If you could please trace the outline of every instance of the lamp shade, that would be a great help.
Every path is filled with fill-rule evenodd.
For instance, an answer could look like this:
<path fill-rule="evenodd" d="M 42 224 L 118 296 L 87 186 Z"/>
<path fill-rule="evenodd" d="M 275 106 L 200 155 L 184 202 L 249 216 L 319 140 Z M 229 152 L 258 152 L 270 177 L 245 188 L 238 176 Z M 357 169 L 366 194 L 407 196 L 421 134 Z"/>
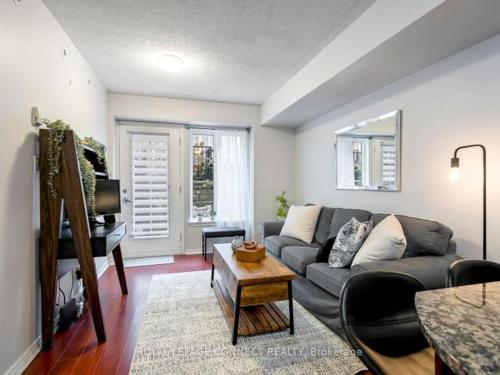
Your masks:
<path fill-rule="evenodd" d="M 460 176 L 459 167 L 459 159 L 458 157 L 454 157 L 452 158 L 451 159 L 451 165 L 450 178 L 453 182 L 457 182 L 458 181 Z"/>

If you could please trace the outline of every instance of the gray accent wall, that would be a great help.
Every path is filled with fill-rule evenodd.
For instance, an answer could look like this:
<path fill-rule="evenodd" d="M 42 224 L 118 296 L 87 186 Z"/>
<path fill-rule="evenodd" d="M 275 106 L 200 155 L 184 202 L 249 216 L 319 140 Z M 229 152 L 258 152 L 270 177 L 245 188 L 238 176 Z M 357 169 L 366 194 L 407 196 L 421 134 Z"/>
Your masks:
<path fill-rule="evenodd" d="M 500 218 L 500 195 L 497 190 L 500 185 L 500 97 L 500 34 L 485 41 L 347 105 L 339 109 L 300 127 L 297 131 L 296 144 L 295 193 L 296 202 L 311 202 L 337 207 L 361 208 L 376 212 L 391 212 L 437 220 L 453 228 L 458 247 L 458 254 L 467 257 L 481 258 L 482 235 L 481 154 L 475 150 L 467 150 L 461 153 L 461 178 L 459 183 L 454 183 L 449 179 L 450 159 L 454 150 L 459 144 L 482 143 L 488 148 L 489 228 L 489 255 L 492 260 L 500 261 L 500 232 L 495 229 Z M 402 177 L 401 192 L 335 191 L 334 142 L 334 132 L 343 127 L 397 109 L 402 109 Z"/>

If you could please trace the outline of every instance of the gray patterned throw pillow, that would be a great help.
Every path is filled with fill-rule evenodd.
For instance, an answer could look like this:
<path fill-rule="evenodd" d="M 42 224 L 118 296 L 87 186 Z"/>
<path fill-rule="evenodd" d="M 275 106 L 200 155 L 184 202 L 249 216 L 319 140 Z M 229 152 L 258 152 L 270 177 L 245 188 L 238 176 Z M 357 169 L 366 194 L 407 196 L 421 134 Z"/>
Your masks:
<path fill-rule="evenodd" d="M 354 216 L 349 222 L 342 226 L 337 236 L 329 256 L 328 266 L 332 268 L 342 268 L 350 266 L 356 254 L 373 228 L 373 221 L 359 222 Z"/>

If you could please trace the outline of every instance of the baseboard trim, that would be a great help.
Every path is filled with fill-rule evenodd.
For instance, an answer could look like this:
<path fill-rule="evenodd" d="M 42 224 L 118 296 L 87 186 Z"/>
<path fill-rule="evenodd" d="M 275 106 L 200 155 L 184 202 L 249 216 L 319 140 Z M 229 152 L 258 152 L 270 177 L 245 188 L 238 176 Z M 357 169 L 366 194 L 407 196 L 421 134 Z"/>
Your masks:
<path fill-rule="evenodd" d="M 161 250 L 139 251 L 134 252 L 129 250 L 126 254 L 122 252 L 124 259 L 129 258 L 153 257 L 162 256 L 170 256 L 181 255 L 185 253 L 180 249 L 176 250 L 171 250 L 167 251 L 160 249 Z"/>
<path fill-rule="evenodd" d="M 200 248 L 196 248 L 198 249 L 186 249 L 184 253 L 186 255 L 195 255 L 202 254 L 202 249 Z"/>
<path fill-rule="evenodd" d="M 18 375 L 22 373 L 38 354 L 41 350 L 41 346 L 42 344 L 40 335 L 35 341 L 30 344 L 30 345 L 4 374 L 5 375 Z"/>
<path fill-rule="evenodd" d="M 158 252 L 154 252 L 153 255 L 146 255 L 149 253 L 146 253 L 139 255 L 135 257 L 130 255 L 123 259 L 146 257 L 168 256 L 183 255 L 201 255 L 202 253 L 201 247 L 197 249 L 188 249 L 184 251 L 178 250 L 180 251 L 176 251 L 173 253 L 169 254 L 161 253 L 163 254 L 158 254 Z M 108 264 L 111 265 L 115 265 L 114 260 L 113 258 L 108 258 Z"/>
<path fill-rule="evenodd" d="M 19 375 L 23 373 L 23 372 L 40 352 L 41 351 L 42 341 L 41 334 L 29 346 L 21 355 L 7 370 L 3 375 Z M 106 260 L 97 270 L 97 277 L 100 278 L 109 267 L 109 262 Z"/>
<path fill-rule="evenodd" d="M 109 267 L 110 266 L 108 258 L 104 258 L 107 260 L 101 265 L 96 269 L 97 277 L 100 278 Z"/>

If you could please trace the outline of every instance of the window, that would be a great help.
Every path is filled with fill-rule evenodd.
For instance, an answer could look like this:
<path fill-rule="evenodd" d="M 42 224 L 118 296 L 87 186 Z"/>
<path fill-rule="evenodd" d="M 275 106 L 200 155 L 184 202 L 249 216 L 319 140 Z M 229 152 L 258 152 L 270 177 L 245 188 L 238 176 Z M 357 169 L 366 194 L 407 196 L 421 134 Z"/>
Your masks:
<path fill-rule="evenodd" d="M 242 226 L 248 221 L 249 183 L 248 134 L 247 130 L 213 130 L 209 131 L 191 130 L 191 198 L 190 221 L 216 221 L 224 225 L 231 226 L 235 225 Z"/>
<path fill-rule="evenodd" d="M 363 150 L 363 143 L 358 141 L 352 141 L 353 151 L 353 161 L 354 183 L 355 186 L 363 186 L 363 163 L 364 159 Z"/>
<path fill-rule="evenodd" d="M 132 235 L 136 238 L 148 238 L 169 237 L 169 197 L 168 190 L 169 186 L 168 171 L 168 149 L 169 135 L 154 135 L 137 133 L 130 136 L 131 159 L 132 205 Z"/>
<path fill-rule="evenodd" d="M 191 135 L 191 192 L 191 220 L 207 220 L 215 215 L 214 169 L 214 148 L 215 138 L 213 133 L 204 133 L 192 132 Z"/>

